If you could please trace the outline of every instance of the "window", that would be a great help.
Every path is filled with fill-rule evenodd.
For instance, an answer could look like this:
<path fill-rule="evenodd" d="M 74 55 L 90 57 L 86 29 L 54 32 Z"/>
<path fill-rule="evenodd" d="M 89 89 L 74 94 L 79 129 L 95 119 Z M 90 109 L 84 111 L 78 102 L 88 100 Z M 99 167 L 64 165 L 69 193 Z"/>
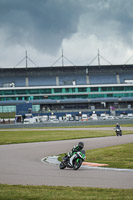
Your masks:
<path fill-rule="evenodd" d="M 94 87 L 90 88 L 90 91 L 93 92 L 98 92 L 98 87 Z"/>
<path fill-rule="evenodd" d="M 39 90 L 37 89 L 32 89 L 28 91 L 30 92 L 28 93 L 33 94 L 39 94 Z"/>
<path fill-rule="evenodd" d="M 19 94 L 27 94 L 27 91 L 25 90 L 16 90 L 16 93 Z"/>
<path fill-rule="evenodd" d="M 42 96 L 34 96 L 34 100 L 40 100 L 45 98 Z"/>
<path fill-rule="evenodd" d="M 69 93 L 70 92 L 70 88 L 65 88 L 66 93 Z"/>
<path fill-rule="evenodd" d="M 60 88 L 55 88 L 54 91 L 54 93 L 62 93 L 62 89 Z"/>
<path fill-rule="evenodd" d="M 112 91 L 112 87 L 101 87 L 101 92 Z"/>
<path fill-rule="evenodd" d="M 87 92 L 87 88 L 78 88 L 78 92 Z"/>
<path fill-rule="evenodd" d="M 113 94 L 107 94 L 107 97 L 113 97 Z"/>
<path fill-rule="evenodd" d="M 2 93 L 5 95 L 14 95 L 14 90 L 6 90 Z"/>
<path fill-rule="evenodd" d="M 133 91 L 133 86 L 125 86 L 125 91 Z"/>
<path fill-rule="evenodd" d="M 0 106 L 0 112 L 4 113 L 7 112 L 16 112 L 16 106 Z"/>
<path fill-rule="evenodd" d="M 75 92 L 76 91 L 75 88 L 72 88 L 72 92 Z"/>
<path fill-rule="evenodd" d="M 120 87 L 122 86 L 118 87 L 113 87 L 113 91 L 124 91 L 124 87 Z"/>
<path fill-rule="evenodd" d="M 39 90 L 41 94 L 50 94 L 51 93 L 51 89 L 47 88 L 48 89 L 41 89 Z"/>

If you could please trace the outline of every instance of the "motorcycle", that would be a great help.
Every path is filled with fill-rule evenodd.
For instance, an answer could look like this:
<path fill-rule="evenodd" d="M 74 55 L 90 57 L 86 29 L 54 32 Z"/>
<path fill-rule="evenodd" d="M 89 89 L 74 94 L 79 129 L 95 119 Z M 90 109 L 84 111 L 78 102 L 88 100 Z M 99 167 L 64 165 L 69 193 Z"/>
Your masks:
<path fill-rule="evenodd" d="M 116 135 L 118 136 L 122 136 L 122 130 L 118 128 L 116 128 Z"/>
<path fill-rule="evenodd" d="M 79 169 L 82 164 L 82 163 L 85 159 L 86 158 L 85 154 L 85 150 L 80 150 L 82 151 L 74 152 L 71 157 L 68 157 L 68 155 L 64 156 L 61 163 L 60 162 L 59 168 L 61 169 L 65 169 L 67 166 L 67 168 L 71 168 L 75 170 Z"/>

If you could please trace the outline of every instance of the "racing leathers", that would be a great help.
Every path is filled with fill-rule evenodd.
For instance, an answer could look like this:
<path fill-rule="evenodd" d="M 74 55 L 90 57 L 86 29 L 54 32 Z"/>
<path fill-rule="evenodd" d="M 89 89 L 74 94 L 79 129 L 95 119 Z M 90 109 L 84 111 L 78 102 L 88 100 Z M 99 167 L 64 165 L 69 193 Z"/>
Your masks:
<path fill-rule="evenodd" d="M 78 142 L 80 143 L 72 148 L 71 152 L 68 153 L 68 157 L 70 158 L 73 154 L 75 152 L 81 151 L 83 149 L 84 145 L 84 143 L 82 142 Z"/>

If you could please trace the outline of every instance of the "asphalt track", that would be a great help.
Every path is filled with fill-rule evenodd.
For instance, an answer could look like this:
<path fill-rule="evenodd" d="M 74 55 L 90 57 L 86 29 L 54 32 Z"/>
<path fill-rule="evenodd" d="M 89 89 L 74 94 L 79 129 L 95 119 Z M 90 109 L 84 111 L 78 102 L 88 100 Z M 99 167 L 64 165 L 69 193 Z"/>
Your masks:
<path fill-rule="evenodd" d="M 112 188 L 133 188 L 133 171 L 127 171 L 105 170 L 97 168 L 92 168 L 88 169 L 84 168 L 80 168 L 79 170 L 75 171 L 71 169 L 60 170 L 58 165 L 43 163 L 41 161 L 42 158 L 47 156 L 56 155 L 70 151 L 71 148 L 80 141 L 83 141 L 85 144 L 85 149 L 92 149 L 116 145 L 129 143 L 133 143 L 133 133 L 128 135 L 124 135 L 121 137 L 112 136 L 114 137 L 106 137 L 94 138 L 78 140 L 72 140 L 58 141 L 46 142 L 32 143 L 9 145 L 0 145 L 0 183 L 5 184 L 11 184 L 34 185 L 71 186 L 84 186 L 89 187 Z"/>

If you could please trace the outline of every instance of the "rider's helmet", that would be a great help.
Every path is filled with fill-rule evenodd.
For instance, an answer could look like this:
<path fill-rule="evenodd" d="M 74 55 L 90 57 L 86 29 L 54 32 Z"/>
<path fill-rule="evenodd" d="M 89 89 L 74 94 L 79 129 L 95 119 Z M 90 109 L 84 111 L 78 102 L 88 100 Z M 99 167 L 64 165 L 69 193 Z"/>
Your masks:
<path fill-rule="evenodd" d="M 83 142 L 79 142 L 78 146 L 80 149 L 81 151 L 84 147 L 84 143 Z"/>

